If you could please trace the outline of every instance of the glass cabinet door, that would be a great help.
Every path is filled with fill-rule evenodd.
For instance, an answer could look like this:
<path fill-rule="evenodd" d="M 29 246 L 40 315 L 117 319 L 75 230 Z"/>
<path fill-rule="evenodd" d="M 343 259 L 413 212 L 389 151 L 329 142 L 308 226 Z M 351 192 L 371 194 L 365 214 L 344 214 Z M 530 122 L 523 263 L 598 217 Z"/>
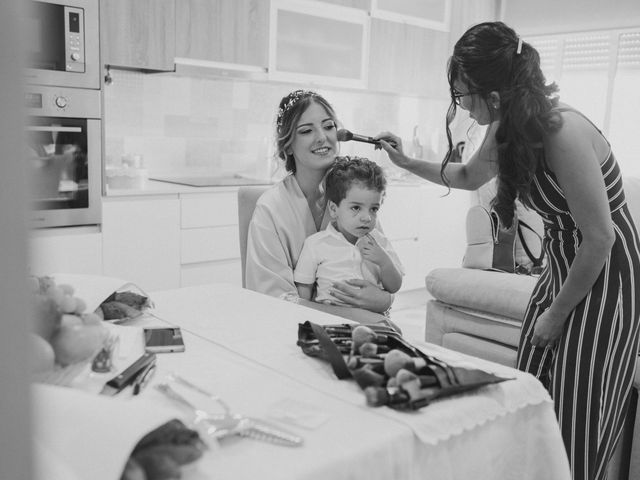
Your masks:
<path fill-rule="evenodd" d="M 449 31 L 450 26 L 451 6 L 451 0 L 372 0 L 372 16 L 378 18 L 444 31 Z"/>
<path fill-rule="evenodd" d="M 318 2 L 318 5 L 292 0 L 273 0 L 271 7 L 270 77 L 276 80 L 295 81 L 365 88 L 366 80 L 369 26 L 366 11 Z"/>

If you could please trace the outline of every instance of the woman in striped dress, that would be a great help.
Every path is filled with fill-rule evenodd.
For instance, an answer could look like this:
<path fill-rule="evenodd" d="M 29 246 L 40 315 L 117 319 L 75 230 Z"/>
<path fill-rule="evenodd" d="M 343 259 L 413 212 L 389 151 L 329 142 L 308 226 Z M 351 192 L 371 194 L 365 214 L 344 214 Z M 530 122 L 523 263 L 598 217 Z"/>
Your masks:
<path fill-rule="evenodd" d="M 502 22 L 488 22 L 471 27 L 456 43 L 447 69 L 452 101 L 447 117 L 449 151 L 442 164 L 412 159 L 403 154 L 400 138 L 386 131 L 378 135 L 381 145 L 394 163 L 428 180 L 455 188 L 475 189 L 497 176 L 497 193 L 492 205 L 505 225 L 512 225 L 515 199 L 541 214 L 545 227 L 544 249 L 547 255 L 547 264 L 533 292 L 523 323 L 518 354 L 518 368 L 536 375 L 549 390 L 554 401 L 574 480 L 606 479 L 607 466 L 620 435 L 630 401 L 633 377 L 638 353 L 640 313 L 640 241 L 626 204 L 621 174 L 609 144 L 596 127 L 579 112 L 559 103 L 556 84 L 547 85 L 541 70 L 538 52 Z M 449 163 L 452 148 L 448 126 L 455 116 L 458 106 L 468 111 L 471 118 L 488 128 L 483 144 L 466 164 Z"/>

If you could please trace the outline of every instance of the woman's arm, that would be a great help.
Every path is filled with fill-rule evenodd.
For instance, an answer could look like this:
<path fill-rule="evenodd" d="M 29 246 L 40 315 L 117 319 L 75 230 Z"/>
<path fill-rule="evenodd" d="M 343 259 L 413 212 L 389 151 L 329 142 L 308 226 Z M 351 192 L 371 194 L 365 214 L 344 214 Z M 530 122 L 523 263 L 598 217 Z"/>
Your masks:
<path fill-rule="evenodd" d="M 293 272 L 285 247 L 280 239 L 272 216 L 268 208 L 258 205 L 255 211 L 249 227 L 246 257 L 246 288 L 278 298 L 288 294 L 297 295 L 297 290 L 294 283 Z"/>
<path fill-rule="evenodd" d="M 586 120 L 574 114 L 565 114 L 563 128 L 545 142 L 546 159 L 566 197 L 570 211 L 582 235 L 582 241 L 577 251 L 566 280 L 548 309 L 537 321 L 531 344 L 540 346 L 553 345 L 562 333 L 567 317 L 579 302 L 583 300 L 600 274 L 614 242 L 615 237 L 604 180 L 600 166 L 600 160 L 605 157 L 601 152 L 609 150 L 605 141 Z"/>
<path fill-rule="evenodd" d="M 484 141 L 466 164 L 456 163 L 448 163 L 444 172 L 452 188 L 468 190 L 474 190 L 483 185 L 497 174 L 497 147 L 495 139 L 495 132 L 499 126 L 499 122 L 493 122 L 487 129 Z M 420 177 L 437 184 L 444 184 L 440 174 L 441 164 L 437 162 L 413 159 L 406 156 L 403 151 L 401 139 L 390 132 L 382 132 L 374 138 L 380 139 L 380 145 L 387 153 L 391 161 L 396 165 Z M 392 146 L 389 141 L 395 142 L 396 146 Z"/>
<path fill-rule="evenodd" d="M 393 295 L 368 281 L 360 279 L 354 279 L 343 282 L 336 282 L 331 291 L 331 295 L 349 305 L 375 312 L 382 313 L 388 310 L 393 302 Z"/>

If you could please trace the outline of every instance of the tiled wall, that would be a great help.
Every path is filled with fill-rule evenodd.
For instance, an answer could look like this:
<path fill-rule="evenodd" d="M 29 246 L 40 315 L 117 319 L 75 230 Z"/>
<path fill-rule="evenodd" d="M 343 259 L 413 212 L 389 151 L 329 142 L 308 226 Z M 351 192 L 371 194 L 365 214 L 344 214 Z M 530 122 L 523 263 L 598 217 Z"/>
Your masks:
<path fill-rule="evenodd" d="M 280 99 L 290 91 L 302 87 L 296 84 L 218 78 L 193 78 L 167 74 L 146 74 L 130 71 L 112 70 L 113 83 L 104 87 L 105 149 L 107 164 L 118 164 L 123 154 L 142 154 L 145 166 L 152 175 L 203 171 L 214 174 L 240 173 L 260 178 L 269 178 L 281 162 L 272 160 L 275 114 Z M 444 121 L 448 101 L 342 89 L 312 87 L 332 103 L 344 127 L 356 133 L 374 135 L 383 130 L 389 130 L 401 136 L 407 153 L 411 153 L 412 138 L 415 126 L 425 156 L 441 157 L 445 146 Z M 387 169 L 390 175 L 401 175 L 400 171 L 390 164 L 385 154 L 374 150 L 372 145 L 352 142 L 342 144 L 341 153 L 365 156 L 377 161 Z"/>

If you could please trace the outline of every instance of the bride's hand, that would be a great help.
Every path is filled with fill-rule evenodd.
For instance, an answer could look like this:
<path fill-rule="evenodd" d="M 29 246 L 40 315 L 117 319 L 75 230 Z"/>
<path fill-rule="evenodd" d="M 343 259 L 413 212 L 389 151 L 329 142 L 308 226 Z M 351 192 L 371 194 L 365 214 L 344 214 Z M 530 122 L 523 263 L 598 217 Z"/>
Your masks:
<path fill-rule="evenodd" d="M 362 308 L 372 311 L 381 313 L 386 311 L 391 306 L 392 300 L 392 294 L 365 280 L 357 279 L 352 279 L 341 282 L 335 282 L 330 292 L 332 296 L 351 306 Z"/>
<path fill-rule="evenodd" d="M 373 137 L 375 140 L 379 140 L 379 147 L 377 144 L 375 149 L 381 148 L 386 152 L 390 160 L 396 165 L 402 168 L 407 164 L 410 159 L 404 154 L 402 146 L 402 140 L 397 136 L 390 132 L 384 131 Z"/>

